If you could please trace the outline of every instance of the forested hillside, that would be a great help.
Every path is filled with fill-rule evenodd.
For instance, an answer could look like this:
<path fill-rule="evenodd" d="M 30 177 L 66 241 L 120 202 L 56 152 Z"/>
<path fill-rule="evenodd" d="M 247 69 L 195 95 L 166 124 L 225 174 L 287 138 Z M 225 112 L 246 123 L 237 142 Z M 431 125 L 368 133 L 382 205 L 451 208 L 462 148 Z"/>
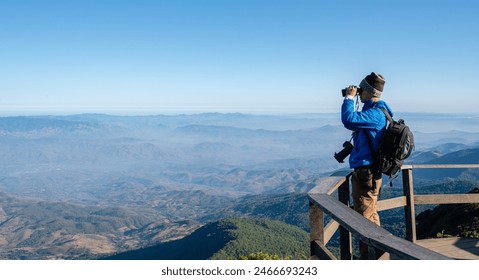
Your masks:
<path fill-rule="evenodd" d="M 306 258 L 309 254 L 309 236 L 305 231 L 293 226 L 277 221 L 262 219 L 236 218 L 229 218 L 208 224 L 200 228 L 190 235 L 182 239 L 161 244 L 151 247 L 123 253 L 109 257 L 106 259 L 148 260 L 146 259 L 171 260 L 206 259 L 238 259 L 243 256 L 247 256 L 253 253 L 263 252 L 268 254 L 277 255 L 283 258 L 302 259 Z"/>

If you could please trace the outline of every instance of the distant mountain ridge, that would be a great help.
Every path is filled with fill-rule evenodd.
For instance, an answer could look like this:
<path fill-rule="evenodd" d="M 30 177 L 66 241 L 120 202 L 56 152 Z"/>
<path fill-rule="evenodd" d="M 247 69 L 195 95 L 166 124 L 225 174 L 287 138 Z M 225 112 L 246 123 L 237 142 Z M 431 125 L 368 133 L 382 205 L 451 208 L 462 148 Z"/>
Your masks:
<path fill-rule="evenodd" d="M 455 168 L 453 169 L 441 169 L 440 172 L 436 169 L 422 169 L 414 170 L 414 176 L 420 179 L 433 180 L 437 180 L 445 178 L 475 179 L 479 179 L 479 169 L 462 169 Z M 479 148 L 470 148 L 466 149 L 462 149 L 448 153 L 433 159 L 425 162 L 427 164 L 479 164 Z"/>

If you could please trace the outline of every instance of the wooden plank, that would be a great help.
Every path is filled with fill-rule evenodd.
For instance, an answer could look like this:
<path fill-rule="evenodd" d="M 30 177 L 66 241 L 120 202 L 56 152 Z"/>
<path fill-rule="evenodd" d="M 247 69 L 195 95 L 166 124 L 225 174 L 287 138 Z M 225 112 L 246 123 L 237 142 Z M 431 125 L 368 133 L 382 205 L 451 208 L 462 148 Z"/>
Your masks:
<path fill-rule="evenodd" d="M 391 199 L 378 200 L 377 205 L 377 207 L 378 211 L 382 211 L 406 206 L 407 204 L 406 200 L 406 196 L 399 196 L 401 197 L 389 198 Z"/>
<path fill-rule="evenodd" d="M 419 240 L 417 242 L 419 245 L 430 249 L 447 256 L 451 258 L 460 259 L 479 259 L 479 239 L 475 238 L 450 237 L 452 238 L 439 238 Z"/>
<path fill-rule="evenodd" d="M 431 194 L 427 195 L 415 195 L 414 200 L 415 204 L 454 204 L 475 203 L 479 203 L 479 194 Z"/>
<path fill-rule="evenodd" d="M 353 256 L 352 237 L 352 236 L 351 232 L 346 229 L 342 226 L 341 225 L 339 229 L 340 231 L 340 256 L 342 260 L 351 260 Z"/>
<path fill-rule="evenodd" d="M 321 260 L 337 260 L 337 258 L 332 254 L 330 250 L 326 248 L 326 246 L 317 241 L 313 241 L 311 244 L 311 245 L 316 253 L 315 256 Z"/>
<path fill-rule="evenodd" d="M 347 207 L 328 195 L 322 194 L 308 194 L 310 201 L 341 224 L 345 228 L 352 233 L 357 234 L 360 239 L 367 244 L 376 248 L 396 255 L 402 259 L 425 259 L 429 260 L 444 259 L 450 259 L 444 256 L 423 247 L 419 246 L 393 235 L 387 231 L 368 220 L 353 210 Z"/>
<path fill-rule="evenodd" d="M 343 176 L 332 176 L 330 177 L 322 178 L 317 181 L 316 186 L 307 193 L 314 193 L 331 194 L 343 183 L 347 180 L 347 178 Z"/>
<path fill-rule="evenodd" d="M 311 249 L 310 255 L 313 256 L 317 254 L 318 253 L 314 251 L 315 249 L 314 245 L 313 247 L 313 242 L 317 241 L 324 244 L 324 214 L 322 210 L 312 203 L 311 202 L 309 208 L 310 230 L 310 240 L 311 244 L 310 251 Z"/>
<path fill-rule="evenodd" d="M 359 214 L 353 210 L 347 207 L 328 195 L 322 194 L 309 194 L 310 201 L 326 213 L 331 216 L 343 226 L 347 229 L 352 232 L 363 232 L 370 228 L 369 227 L 371 222 L 364 224 L 365 219 Z M 358 230 L 354 229 L 356 228 L 361 228 Z M 375 227 L 379 228 L 378 226 Z"/>
<path fill-rule="evenodd" d="M 353 174 L 352 173 L 352 172 L 349 168 L 349 170 L 342 170 L 336 171 L 332 174 L 329 176 L 335 176 L 348 177 Z"/>
<path fill-rule="evenodd" d="M 418 240 L 421 241 L 421 246 L 426 246 L 429 248 L 443 248 L 447 247 L 466 248 L 471 248 L 478 247 L 479 245 L 479 239 L 475 238 L 452 237 L 447 237 L 449 238 L 434 238 Z"/>
<path fill-rule="evenodd" d="M 445 168 L 449 169 L 460 168 L 468 169 L 470 168 L 472 169 L 479 168 L 479 164 L 414 164 L 412 165 L 404 165 L 403 164 L 402 169 L 432 169 Z"/>
<path fill-rule="evenodd" d="M 327 244 L 335 233 L 339 228 L 339 223 L 333 220 L 332 220 L 325 226 L 324 233 L 324 244 Z"/>
<path fill-rule="evenodd" d="M 457 250 L 459 251 L 449 252 L 451 253 L 446 253 L 446 257 L 447 256 L 453 259 L 462 260 L 478 260 L 478 255 L 477 255 L 479 252 L 472 253 L 467 251 L 461 250 Z"/>
<path fill-rule="evenodd" d="M 412 169 L 402 169 L 403 188 L 403 192 L 406 199 L 406 206 L 404 207 L 405 215 L 406 236 L 406 240 L 408 240 L 414 243 L 416 240 L 416 233 L 415 210 L 413 185 Z"/>
<path fill-rule="evenodd" d="M 352 234 L 347 230 L 340 225 L 339 231 L 340 229 L 340 256 L 342 260 L 351 260 L 353 255 L 352 238 Z M 350 197 L 349 182 L 348 180 L 341 184 L 338 190 L 338 198 L 339 202 L 343 204 L 349 208 L 350 204 Z"/>

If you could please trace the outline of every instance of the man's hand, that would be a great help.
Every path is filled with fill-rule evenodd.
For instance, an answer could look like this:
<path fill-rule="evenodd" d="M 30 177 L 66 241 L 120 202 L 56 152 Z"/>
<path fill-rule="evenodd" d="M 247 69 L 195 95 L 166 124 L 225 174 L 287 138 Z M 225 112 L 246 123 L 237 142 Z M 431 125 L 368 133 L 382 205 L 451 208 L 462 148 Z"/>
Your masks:
<path fill-rule="evenodd" d="M 350 85 L 346 90 L 346 98 L 348 98 L 353 99 L 357 94 L 357 87 L 353 85 Z"/>

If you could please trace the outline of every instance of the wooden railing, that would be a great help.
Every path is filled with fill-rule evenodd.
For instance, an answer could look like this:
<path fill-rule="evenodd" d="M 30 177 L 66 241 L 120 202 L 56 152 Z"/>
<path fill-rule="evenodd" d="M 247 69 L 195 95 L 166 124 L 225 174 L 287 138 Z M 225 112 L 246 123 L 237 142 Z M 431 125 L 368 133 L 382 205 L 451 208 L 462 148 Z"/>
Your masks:
<path fill-rule="evenodd" d="M 403 195 L 398 197 L 378 201 L 378 211 L 386 210 L 400 207 L 404 207 L 405 213 L 406 239 L 399 238 L 368 220 L 350 208 L 350 197 L 349 184 L 350 172 L 333 174 L 329 177 L 320 180 L 315 187 L 308 194 L 310 205 L 310 227 L 311 257 L 319 259 L 338 259 L 326 246 L 335 233 L 339 228 L 340 250 L 340 259 L 351 260 L 353 256 L 352 235 L 356 237 L 369 246 L 369 259 L 377 259 L 384 252 L 399 259 L 417 259 L 438 260 L 450 258 L 415 244 L 416 238 L 415 204 L 443 204 L 466 203 L 479 203 L 479 194 L 442 194 L 414 195 L 412 169 L 435 168 L 479 168 L 479 164 L 463 164 L 461 165 L 408 165 L 402 167 Z M 331 217 L 331 221 L 326 226 L 324 222 L 325 213 Z M 337 189 L 338 193 L 337 199 L 331 196 Z"/>

